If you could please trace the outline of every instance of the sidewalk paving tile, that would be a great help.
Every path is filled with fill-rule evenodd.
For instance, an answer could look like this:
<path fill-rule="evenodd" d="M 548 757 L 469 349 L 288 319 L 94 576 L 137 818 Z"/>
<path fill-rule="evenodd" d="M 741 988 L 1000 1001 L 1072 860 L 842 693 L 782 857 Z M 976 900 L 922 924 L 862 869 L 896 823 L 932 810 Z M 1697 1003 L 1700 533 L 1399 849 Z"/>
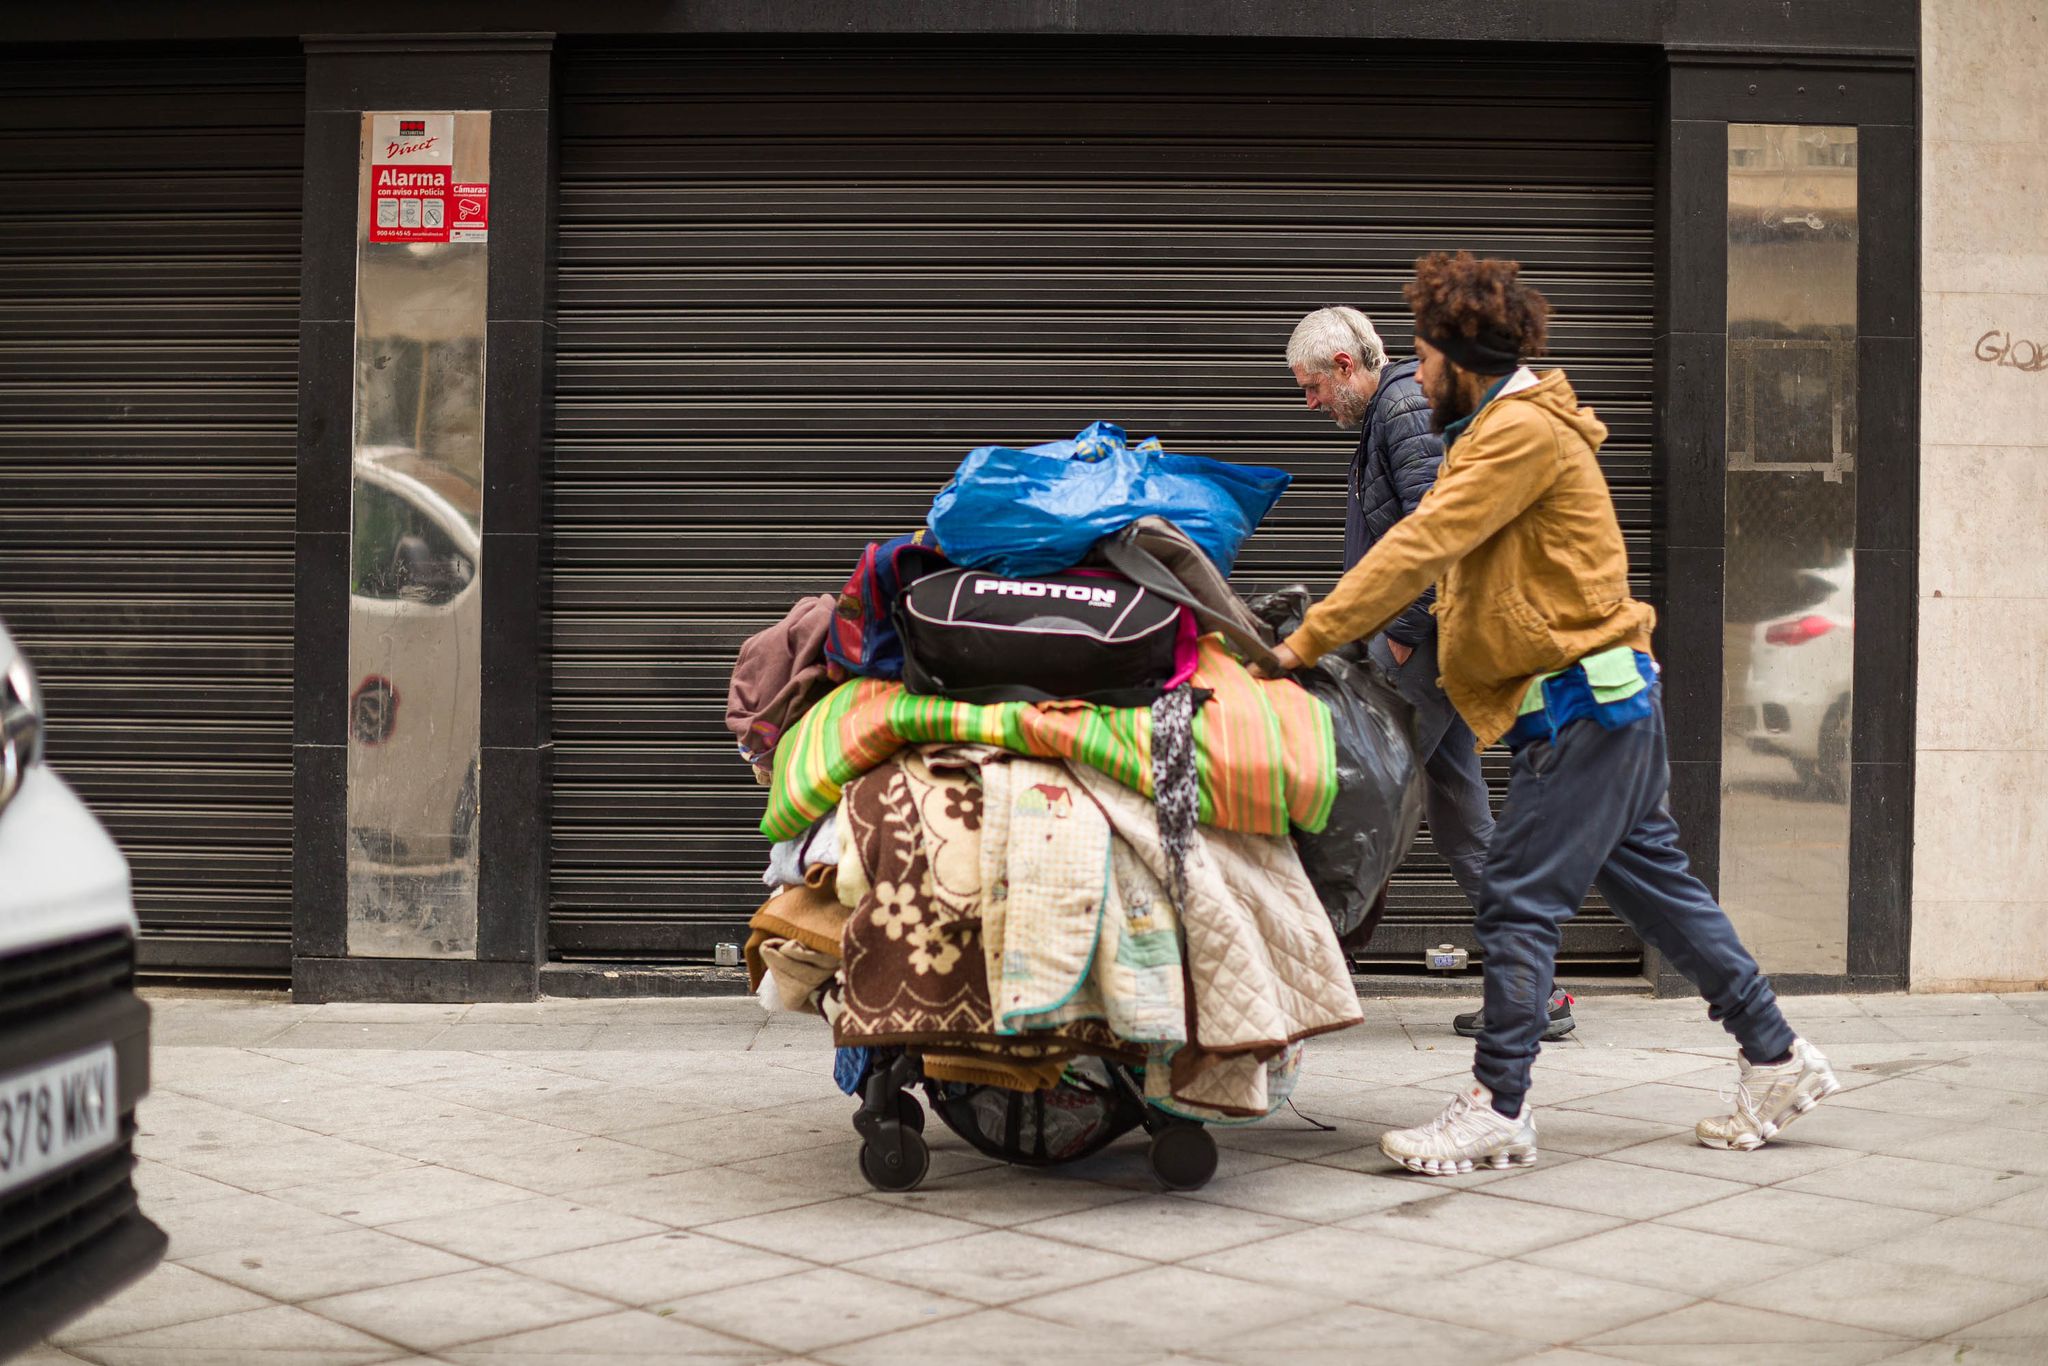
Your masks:
<path fill-rule="evenodd" d="M 445 1159 L 447 1166 L 476 1175 L 487 1175 L 529 1193 L 557 1195 L 579 1187 L 609 1185 L 673 1174 L 687 1165 L 669 1154 L 602 1137 L 579 1136 L 497 1154 L 458 1155 Z"/>
<path fill-rule="evenodd" d="M 1636 1146 L 1613 1150 L 1605 1155 L 1614 1160 L 1756 1186 L 1770 1186 L 1843 1165 L 1865 1155 L 1848 1149 L 1801 1142 L 1796 1134 L 1751 1152 L 1735 1152 L 1705 1147 L 1689 1132 L 1670 1134 Z"/>
<path fill-rule="evenodd" d="M 1957 1275 L 2048 1289 L 2048 1230 L 1998 1223 L 1974 1217 L 1958 1217 L 1921 1229 L 1908 1238 L 1875 1242 L 1851 1254 L 1904 1267 L 1932 1267 Z"/>
<path fill-rule="evenodd" d="M 1849 1341 L 1901 1348 L 1910 1344 L 1894 1335 L 1806 1317 L 1715 1301 L 1703 1301 L 1683 1308 L 1586 1337 L 1578 1344 L 1595 1351 L 1658 1345 L 1699 1345 L 1727 1350 L 1765 1344 L 1797 1344 L 1802 1346 Z"/>
<path fill-rule="evenodd" d="M 184 1261 L 227 1249 L 252 1247 L 291 1238 L 312 1238 L 357 1227 L 350 1222 L 265 1195 L 248 1194 L 171 1208 L 178 1212 L 175 1218 L 166 1210 L 165 1226 L 171 1240 L 167 1255 L 171 1260 Z"/>
<path fill-rule="evenodd" d="M 86 1344 L 180 1323 L 270 1307 L 268 1298 L 175 1264 L 166 1264 L 137 1284 L 54 1334 L 51 1341 L 60 1346 Z"/>
<path fill-rule="evenodd" d="M 631 1310 L 511 1335 L 444 1351 L 441 1356 L 458 1366 L 537 1366 L 541 1363 L 571 1365 L 641 1361 L 649 1363 L 691 1362 L 711 1366 L 760 1366 L 783 1359 L 780 1350 L 717 1333 L 679 1319 L 636 1310 Z"/>
<path fill-rule="evenodd" d="M 1891 1078 L 1843 1092 L 1827 1101 L 1830 1106 L 1842 1109 L 1868 1110 L 1948 1120 L 1958 1124 L 1997 1123 L 2000 1116 L 2039 1107 L 2043 1102 L 2039 1095 L 1973 1082 L 1967 1084 L 1930 1078 L 1926 1073 L 1919 1073 Z"/>
<path fill-rule="evenodd" d="M 1103 1332 L 1035 1318 L 1004 1309 L 989 1309 L 959 1317 L 947 1318 L 846 1345 L 818 1350 L 815 1357 L 831 1366 L 991 1366 L 1124 1366 L 1143 1361 L 1158 1346 L 1141 1338 L 1104 1336 Z"/>
<path fill-rule="evenodd" d="M 1901 1148 L 1897 1156 L 1926 1161 L 1983 1168 L 2003 1172 L 2016 1172 L 2035 1177 L 2048 1177 L 2048 1122 L 2036 1133 L 1992 1126 L 1996 1120 L 1937 1136 Z"/>
<path fill-rule="evenodd" d="M 414 1159 L 338 1139 L 290 1129 L 284 1137 L 250 1127 L 265 1123 L 246 1116 L 242 1125 L 226 1126 L 215 1141 L 175 1145 L 167 1150 L 158 1143 L 138 1144 L 138 1151 L 185 1171 L 256 1192 L 271 1192 L 317 1180 L 361 1180 L 366 1187 L 375 1185 L 375 1180 L 417 1165 Z"/>
<path fill-rule="evenodd" d="M 1937 1223 L 1940 1217 L 1923 1211 L 1856 1200 L 1802 1193 L 1774 1187 L 1757 1189 L 1729 1199 L 1659 1217 L 1660 1223 L 1799 1248 L 1818 1254 L 1845 1254 L 1887 1239 L 1906 1239 Z"/>
<path fill-rule="evenodd" d="M 1448 1187 L 1435 1187 L 1428 1199 L 1397 1206 L 1344 1222 L 1344 1228 L 1382 1234 L 1404 1242 L 1419 1242 L 1496 1256 L 1516 1256 L 1539 1248 L 1625 1226 L 1623 1220 L 1609 1216 L 1501 1198 L 1483 1191 L 1467 1192 Z"/>
<path fill-rule="evenodd" d="M 1674 1310 L 1694 1301 L 1697 1296 L 1515 1261 L 1498 1261 L 1370 1298 L 1375 1307 L 1418 1315 L 1488 1331 L 1510 1330 L 1517 1336 L 1553 1344 L 1570 1343 L 1586 1336 Z"/>
<path fill-rule="evenodd" d="M 299 1354 L 322 1352 L 391 1355 L 391 1344 L 303 1309 L 285 1305 L 273 1306 L 146 1330 L 94 1345 L 108 1349 L 155 1349 L 186 1352 L 189 1360 L 200 1361 L 227 1350 Z"/>
<path fill-rule="evenodd" d="M 247 1196 L 245 1189 L 206 1178 L 143 1156 L 135 1165 L 135 1192 L 154 1210 L 178 1204 L 198 1204 L 203 1200 L 224 1200 L 230 1196 Z"/>
<path fill-rule="evenodd" d="M 2048 1229 L 2048 1185 L 2024 1192 L 1971 1211 L 1972 1217 L 2002 1223 L 2018 1224 L 2040 1229 Z"/>
<path fill-rule="evenodd" d="M 1416 1317 L 1416 1311 L 1400 1312 L 1352 1305 L 1222 1339 L 1202 1349 L 1201 1356 L 1234 1366 L 1356 1366 L 1362 1360 L 1428 1364 L 1432 1366 L 1492 1366 L 1524 1358 L 1540 1350 L 1543 1344 L 1507 1334 L 1508 1323 L 1495 1332 Z"/>
<path fill-rule="evenodd" d="M 1546 1160 L 1558 1154 L 1604 1156 L 1659 1139 L 1682 1137 L 1691 1142 L 1691 1129 L 1583 1110 L 1560 1108 L 1540 1108 L 1535 1115 L 1539 1149 Z"/>
<path fill-rule="evenodd" d="M 2048 1346 L 2048 1298 L 2036 1298 L 2025 1304 L 1953 1332 L 1948 1336 L 1996 1342 L 2026 1341 Z M 2038 1291 L 2042 1287 L 2037 1283 L 2034 1288 Z"/>
<path fill-rule="evenodd" d="M 1810 1254 L 1797 1249 L 1687 1229 L 1649 1221 L 1523 1253 L 1522 1261 L 1707 1298 L 1773 1278 L 1811 1262 Z"/>
<path fill-rule="evenodd" d="M 1965 1361 L 1971 1366 L 2037 1366 L 2048 1357 L 2048 1337 L 2029 1343 L 2015 1343 L 1960 1335 L 1945 1341 L 1926 1344 L 1894 1356 L 1882 1358 L 1884 1366 L 1956 1366 Z"/>
<path fill-rule="evenodd" d="M 951 1153 L 934 1145 L 932 1174 L 916 1192 L 873 1196 L 898 1207 L 995 1226 L 1012 1226 L 1069 1213 L 1119 1204 L 1142 1197 L 1139 1192 L 1073 1175 L 1065 1168 L 1023 1169 L 980 1161 L 968 1169 L 941 1174 L 941 1158 L 951 1155 L 957 1162 L 980 1158 L 972 1149 Z M 852 1193 L 865 1193 L 870 1189 L 856 1171 L 851 1174 Z"/>
<path fill-rule="evenodd" d="M 1538 1166 L 1517 1182 L 1498 1188 L 1501 1196 L 1629 1219 L 1647 1219 L 1746 1193 L 1750 1188 L 1735 1182 L 1600 1158 L 1589 1158 L 1564 1165 Z M 1454 1184 L 1458 1178 L 1444 1178 Z"/>
<path fill-rule="evenodd" d="M 1725 1366 L 1733 1360 L 1744 1366 L 1867 1366 L 1892 1360 L 1900 1344 L 1896 1340 L 1865 1342 L 1821 1342 L 1746 1344 L 1733 1353 L 1726 1345 L 1680 1344 L 1638 1345 L 1597 1349 L 1609 1361 L 1620 1360 L 1644 1366 Z"/>
<path fill-rule="evenodd" d="M 1280 1287 L 1306 1290 L 1333 1302 L 1362 1301 L 1396 1283 L 1425 1282 L 1495 1260 L 1489 1254 L 1400 1239 L 1381 1233 L 1334 1227 L 1313 1229 L 1190 1259 L 1185 1265 L 1194 1269 Z"/>
<path fill-rule="evenodd" d="M 663 1225 L 566 1198 L 535 1196 L 500 1204 L 385 1225 L 382 1231 L 486 1263 L 500 1264 L 634 1238 L 662 1231 Z"/>
<path fill-rule="evenodd" d="M 1334 1223 L 1391 1206 L 1428 1198 L 1433 1193 L 1425 1180 L 1404 1176 L 1375 1175 L 1310 1164 L 1290 1163 L 1245 1175 L 1215 1180 L 1202 1189 L 1188 1194 L 1192 1200 L 1308 1221 Z"/>
<path fill-rule="evenodd" d="M 992 1230 L 961 1239 L 923 1245 L 847 1262 L 847 1270 L 902 1285 L 991 1306 L 1005 1306 L 1143 1269 L 1150 1263 L 1099 1250 L 1006 1230 Z"/>
<path fill-rule="evenodd" d="M 1153 1196 L 1129 1202 L 1067 1214 L 1016 1226 L 1018 1232 L 1069 1242 L 1156 1262 L 1175 1261 L 1308 1228 L 1309 1224 L 1272 1214 L 1201 1203 L 1181 1197 Z"/>
<path fill-rule="evenodd" d="M 670 1230 L 512 1263 L 509 1269 L 636 1306 L 644 1306 L 814 1269 L 811 1263 L 707 1236 Z"/>
<path fill-rule="evenodd" d="M 1294 1321 L 1328 1307 L 1326 1299 L 1304 1291 L 1257 1284 L 1176 1265 L 1152 1268 L 1051 1294 L 1016 1307 L 1022 1313 L 1096 1333 L 1147 1343 L 1150 1347 L 1198 1351 L 1228 1335 Z"/>
<path fill-rule="evenodd" d="M 573 1130 L 444 1101 L 412 1121 L 344 1130 L 339 1136 L 361 1145 L 396 1154 L 418 1162 L 444 1164 L 449 1160 L 516 1152 L 576 1138 Z"/>
<path fill-rule="evenodd" d="M 702 1226 L 701 1231 L 724 1240 L 825 1264 L 837 1264 L 866 1256 L 967 1237 L 982 1231 L 982 1226 L 962 1220 L 924 1213 L 864 1196 L 854 1196 Z"/>
<path fill-rule="evenodd" d="M 1787 1191 L 1864 1200 L 1946 1215 L 1966 1213 L 2042 1187 L 2044 1181 L 2023 1174 L 1874 1154 L 1843 1165 L 1790 1180 L 1781 1187 Z"/>
<path fill-rule="evenodd" d="M 473 1261 L 374 1229 L 362 1228 L 310 1237 L 291 1236 L 277 1241 L 257 1242 L 187 1260 L 191 1268 L 287 1304 L 406 1281 L 428 1278 L 476 1268 Z"/>
<path fill-rule="evenodd" d="M 487 1268 L 308 1301 L 306 1309 L 417 1351 L 426 1352 L 591 1317 L 621 1308 L 616 1302 L 589 1296 L 551 1283 L 497 1268 Z"/>
<path fill-rule="evenodd" d="M 886 1334 L 934 1320 L 977 1311 L 971 1302 L 907 1287 L 835 1268 L 821 1268 L 797 1274 L 680 1299 L 654 1308 L 700 1326 L 795 1353 L 816 1354 L 819 1350 Z"/>
<path fill-rule="evenodd" d="M 264 1047 L 289 1050 L 386 1048 L 393 1049 L 424 1047 L 449 1027 L 441 1021 L 373 1022 L 322 1021 L 309 1019 L 295 1023 L 265 1039 Z"/>
<path fill-rule="evenodd" d="M 796 1182 L 735 1171 L 728 1168 L 707 1168 L 562 1193 L 562 1198 L 578 1204 L 598 1207 L 676 1228 L 688 1228 L 817 1203 L 832 1196 Z"/>
<path fill-rule="evenodd" d="M 2017 1285 L 1955 1274 L 1927 1266 L 1897 1266 L 1863 1258 L 1845 1257 L 1795 1270 L 1773 1280 L 1731 1291 L 1723 1297 L 1733 1303 L 1785 1313 L 1794 1313 L 1907 1338 L 1928 1339 L 1944 1335 L 2038 1299 L 2042 1287 Z"/>
<path fill-rule="evenodd" d="M 298 1348 L 281 1350 L 216 1347 L 197 1349 L 184 1345 L 169 1346 L 114 1344 L 99 1344 L 79 1350 L 87 1352 L 92 1366 L 386 1366 L 394 1349 L 387 1344 L 376 1350 Z"/>
<path fill-rule="evenodd" d="M 1557 1108 L 1580 1110 L 1661 1125 L 1671 1128 L 1689 1130 L 1702 1118 L 1726 1111 L 1714 1095 L 1666 1081 L 1654 1081 L 1636 1084 L 1570 1101 Z M 1548 1108 L 1540 1097 L 1534 1097 L 1539 1107 L 1538 1118 L 1539 1136 L 1543 1110 Z"/>
<path fill-rule="evenodd" d="M 358 1179 L 332 1180 L 282 1188 L 272 1192 L 273 1198 L 367 1226 L 442 1216 L 516 1201 L 529 1193 L 516 1186 L 448 1168 L 422 1165 L 394 1171 L 368 1183 Z"/>

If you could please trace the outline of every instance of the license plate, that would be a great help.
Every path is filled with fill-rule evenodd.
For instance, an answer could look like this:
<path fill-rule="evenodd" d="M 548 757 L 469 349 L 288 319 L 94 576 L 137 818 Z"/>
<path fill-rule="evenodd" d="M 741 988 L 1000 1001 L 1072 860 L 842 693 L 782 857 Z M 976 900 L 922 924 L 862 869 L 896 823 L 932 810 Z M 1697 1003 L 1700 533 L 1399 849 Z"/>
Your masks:
<path fill-rule="evenodd" d="M 0 1192 L 23 1186 L 80 1158 L 115 1144 L 119 1134 L 115 1052 L 111 1044 L 104 1044 L 0 1079 Z"/>

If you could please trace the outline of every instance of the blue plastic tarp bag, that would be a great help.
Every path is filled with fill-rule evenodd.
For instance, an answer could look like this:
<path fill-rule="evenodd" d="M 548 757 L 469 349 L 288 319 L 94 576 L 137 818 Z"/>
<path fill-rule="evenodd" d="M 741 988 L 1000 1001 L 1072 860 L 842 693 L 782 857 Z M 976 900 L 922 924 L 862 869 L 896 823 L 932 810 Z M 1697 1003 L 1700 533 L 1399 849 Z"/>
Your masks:
<path fill-rule="evenodd" d="M 935 501 L 927 523 L 942 550 L 953 563 L 1014 576 L 1050 574 L 1078 565 L 1096 542 L 1145 516 L 1169 518 L 1228 575 L 1241 546 L 1289 485 L 1292 476 L 1278 469 L 1235 465 L 1209 458 L 1165 453 L 1155 436 L 1132 447 L 1118 425 L 1096 421 L 1072 439 L 1025 448 L 986 446 L 972 450 Z"/>

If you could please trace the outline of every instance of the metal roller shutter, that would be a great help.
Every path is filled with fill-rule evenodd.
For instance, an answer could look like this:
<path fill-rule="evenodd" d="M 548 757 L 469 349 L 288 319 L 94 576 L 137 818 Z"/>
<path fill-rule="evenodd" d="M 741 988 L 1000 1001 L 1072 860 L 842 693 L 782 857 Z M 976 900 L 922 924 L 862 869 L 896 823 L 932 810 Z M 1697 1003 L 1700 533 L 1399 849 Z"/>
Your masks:
<path fill-rule="evenodd" d="M 48 698 L 50 755 L 122 843 L 133 867 L 145 969 L 246 977 L 288 976 L 291 910 L 293 538 L 303 105 L 302 63 L 296 51 L 240 53 L 218 49 L 79 54 L 18 51 L 0 62 L 0 611 L 40 669 Z"/>
<path fill-rule="evenodd" d="M 992 46 L 588 48 L 564 53 L 557 416 L 552 533 L 555 764 L 552 939 L 568 958 L 692 958 L 736 937 L 760 893 L 759 797 L 720 724 L 734 650 L 803 594 L 837 588 L 867 540 L 914 527 L 961 454 L 977 443 L 1047 440 L 1104 417 L 1182 450 L 1294 469 L 1300 480 L 1242 558 L 1241 583 L 1329 582 L 1340 558 L 1344 472 L 1354 440 L 1301 407 L 1282 359 L 1292 322 L 1314 305 L 1349 300 L 1372 312 L 1398 352 L 1408 344 L 1399 290 L 1418 253 L 1447 246 L 1518 257 L 1559 308 L 1552 349 L 1615 432 L 1605 457 L 1639 570 L 1649 570 L 1653 101 L 1642 65 L 1545 53 L 1541 62 L 1187 48 Z M 1407 867 L 1373 955 L 1412 963 L 1421 946 L 1469 929 L 1470 912 L 1426 843 Z M 1637 962 L 1634 939 L 1597 907 L 1572 928 L 1567 950 L 1580 961 Z"/>

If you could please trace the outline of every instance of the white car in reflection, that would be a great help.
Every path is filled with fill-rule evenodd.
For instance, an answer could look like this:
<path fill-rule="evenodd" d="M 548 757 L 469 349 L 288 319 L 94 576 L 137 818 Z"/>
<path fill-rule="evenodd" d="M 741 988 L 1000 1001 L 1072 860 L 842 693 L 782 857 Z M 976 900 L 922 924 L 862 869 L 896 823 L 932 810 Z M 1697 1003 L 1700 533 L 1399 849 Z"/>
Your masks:
<path fill-rule="evenodd" d="M 352 863 L 413 872 L 460 871 L 472 848 L 477 802 L 478 678 L 481 629 L 480 534 L 449 492 L 435 486 L 446 479 L 409 450 L 369 448 L 356 457 L 350 593 L 348 750 Z"/>
<path fill-rule="evenodd" d="M 1800 578 L 1813 602 L 1805 608 L 1758 624 L 1754 629 L 1743 714 L 1747 742 L 1754 751 L 1789 759 L 1809 794 L 1826 801 L 1847 799 L 1854 648 L 1854 562 L 1846 559 L 1833 568 L 1802 571 Z"/>

